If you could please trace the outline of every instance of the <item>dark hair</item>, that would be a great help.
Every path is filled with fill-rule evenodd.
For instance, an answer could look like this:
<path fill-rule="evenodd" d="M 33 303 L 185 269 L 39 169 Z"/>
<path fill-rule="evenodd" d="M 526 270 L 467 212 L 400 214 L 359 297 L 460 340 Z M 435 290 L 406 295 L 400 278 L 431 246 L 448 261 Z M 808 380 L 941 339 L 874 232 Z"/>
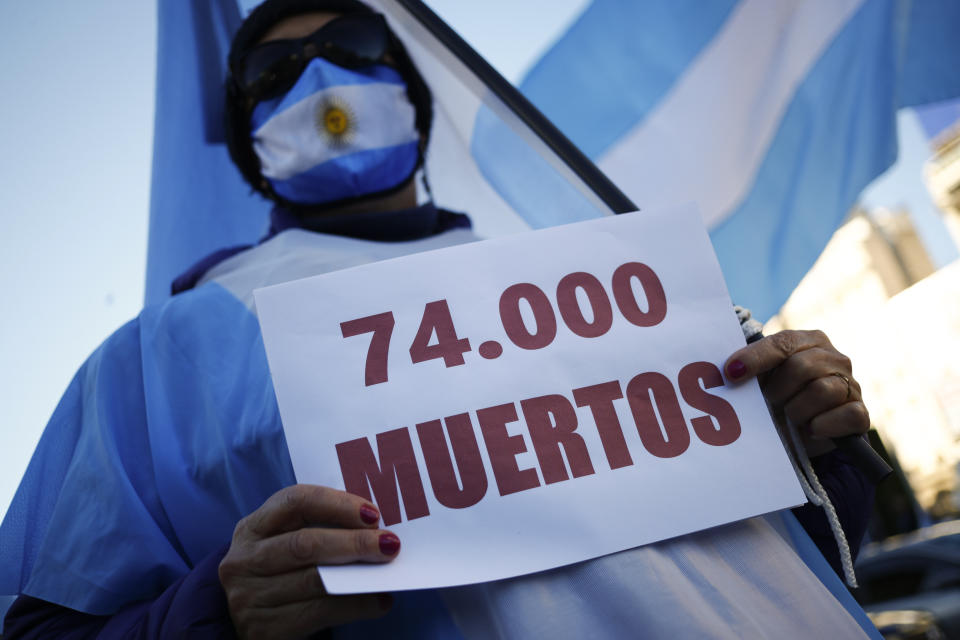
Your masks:
<path fill-rule="evenodd" d="M 240 91 L 229 70 L 226 82 L 225 123 L 226 142 L 231 158 L 245 179 L 255 191 L 295 212 L 321 211 L 339 205 L 343 200 L 316 205 L 306 205 L 288 201 L 275 193 L 261 173 L 260 162 L 254 151 L 251 138 L 250 117 L 252 106 Z M 373 9 L 357 0 L 266 0 L 252 11 L 234 36 L 228 58 L 228 69 L 233 69 L 244 55 L 257 44 L 272 26 L 286 18 L 311 12 L 352 13 L 373 13 Z M 415 125 L 421 137 L 420 156 L 414 172 L 422 165 L 433 118 L 432 99 L 429 88 L 414 65 L 401 41 L 390 30 L 390 51 L 394 66 L 405 81 L 408 99 L 415 108 Z M 372 195 L 382 195 L 402 188 L 409 179 L 392 189 Z"/>

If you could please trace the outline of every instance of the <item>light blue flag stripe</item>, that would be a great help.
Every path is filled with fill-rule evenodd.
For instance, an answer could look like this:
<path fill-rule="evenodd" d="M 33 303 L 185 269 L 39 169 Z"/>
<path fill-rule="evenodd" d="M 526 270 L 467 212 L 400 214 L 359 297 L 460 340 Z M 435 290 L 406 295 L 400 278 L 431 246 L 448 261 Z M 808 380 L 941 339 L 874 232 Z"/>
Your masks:
<path fill-rule="evenodd" d="M 333 161 L 324 162 L 287 179 L 274 181 L 274 190 L 283 197 L 291 199 L 308 196 L 321 200 L 335 200 L 353 196 L 359 188 L 344 179 L 344 167 L 355 166 L 366 168 L 371 166 L 376 168 L 362 173 L 364 188 L 374 191 L 386 189 L 394 185 L 398 176 L 409 175 L 416 163 L 417 158 L 418 142 L 414 141 L 405 144 L 375 149 L 369 149 L 338 157 Z M 334 186 L 340 181 L 339 190 L 334 192 Z"/>
<path fill-rule="evenodd" d="M 627 0 L 598 0 L 589 6 L 560 42 L 548 51 L 524 78 L 520 89 L 589 157 L 596 159 L 652 109 L 724 23 L 737 0 L 646 2 Z"/>
<path fill-rule="evenodd" d="M 159 2 L 156 102 L 145 298 L 148 304 L 163 301 L 169 296 L 171 281 L 203 257 L 221 248 L 254 242 L 265 230 L 269 205 L 261 197 L 253 195 L 230 160 L 223 141 L 222 106 L 226 54 L 232 34 L 241 19 L 235 0 L 195 0 L 188 2 Z"/>
<path fill-rule="evenodd" d="M 899 79 L 900 107 L 913 106 L 947 100 L 960 96 L 960 40 L 957 36 L 957 26 L 960 22 L 960 3 L 955 0 L 913 0 L 909 5 L 909 12 L 902 10 L 899 16 L 906 16 L 904 33 L 899 34 L 902 50 L 902 69 Z"/>

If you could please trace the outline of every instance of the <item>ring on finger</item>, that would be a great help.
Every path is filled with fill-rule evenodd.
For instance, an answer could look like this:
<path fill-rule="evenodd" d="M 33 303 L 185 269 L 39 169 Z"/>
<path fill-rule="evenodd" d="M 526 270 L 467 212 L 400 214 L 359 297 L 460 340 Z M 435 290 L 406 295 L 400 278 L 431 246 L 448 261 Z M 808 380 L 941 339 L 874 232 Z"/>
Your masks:
<path fill-rule="evenodd" d="M 851 380 L 845 375 L 839 372 L 832 372 L 831 375 L 838 377 L 846 383 L 846 395 L 844 401 L 845 402 L 849 401 L 851 394 Z"/>

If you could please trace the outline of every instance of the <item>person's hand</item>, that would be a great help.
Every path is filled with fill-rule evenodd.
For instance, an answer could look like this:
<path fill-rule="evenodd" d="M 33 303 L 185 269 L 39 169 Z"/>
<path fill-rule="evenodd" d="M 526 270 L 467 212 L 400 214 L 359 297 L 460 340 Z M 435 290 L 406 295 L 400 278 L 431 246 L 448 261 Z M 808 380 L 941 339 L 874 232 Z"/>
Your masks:
<path fill-rule="evenodd" d="M 328 627 L 383 615 L 392 605 L 388 594 L 333 596 L 326 593 L 315 566 L 359 562 L 382 563 L 392 560 L 399 552 L 400 541 L 393 533 L 376 528 L 380 515 L 375 506 L 360 497 L 330 488 L 310 485 L 295 485 L 278 491 L 258 509 L 237 524 L 229 550 L 219 566 L 219 578 L 226 594 L 232 620 L 240 638 L 301 638 Z"/>
<path fill-rule="evenodd" d="M 729 380 L 737 382 L 757 376 L 764 394 L 775 414 L 781 415 L 792 424 L 799 428 L 808 452 L 811 456 L 823 453 L 834 447 L 828 439 L 866 432 L 870 426 L 869 414 L 862 400 L 860 386 L 853 377 L 850 359 L 835 349 L 825 334 L 819 331 L 782 331 L 750 344 L 731 355 L 723 368 Z"/>

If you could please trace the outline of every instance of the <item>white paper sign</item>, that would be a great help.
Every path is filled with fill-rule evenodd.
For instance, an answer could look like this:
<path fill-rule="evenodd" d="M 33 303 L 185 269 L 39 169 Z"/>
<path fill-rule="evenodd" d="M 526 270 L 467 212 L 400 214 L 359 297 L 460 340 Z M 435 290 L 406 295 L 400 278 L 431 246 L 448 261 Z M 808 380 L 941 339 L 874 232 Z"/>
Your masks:
<path fill-rule="evenodd" d="M 801 503 L 805 500 L 755 383 L 724 387 L 721 365 L 744 341 L 706 232 L 693 207 L 616 216 L 389 260 L 258 290 L 255 301 L 297 481 L 334 487 L 373 497 L 387 526 L 403 541 L 399 557 L 389 564 L 320 568 L 326 588 L 334 594 L 442 587 L 505 578 L 553 568 Z"/>

